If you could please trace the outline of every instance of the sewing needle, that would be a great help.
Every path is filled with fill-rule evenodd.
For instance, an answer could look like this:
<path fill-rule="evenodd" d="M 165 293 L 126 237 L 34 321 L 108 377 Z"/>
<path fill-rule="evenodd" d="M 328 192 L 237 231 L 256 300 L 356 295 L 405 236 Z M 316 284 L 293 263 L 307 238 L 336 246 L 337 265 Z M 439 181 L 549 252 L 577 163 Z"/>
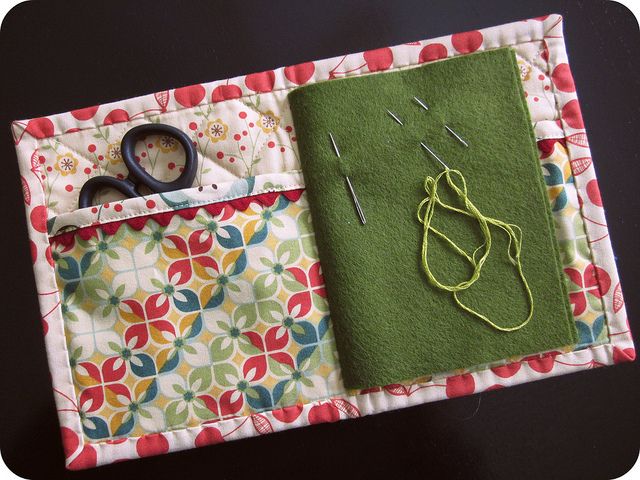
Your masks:
<path fill-rule="evenodd" d="M 464 147 L 468 147 L 469 146 L 467 142 L 452 129 L 446 124 L 444 126 L 446 130 L 458 140 Z"/>
<path fill-rule="evenodd" d="M 420 145 L 432 156 L 442 165 L 445 169 L 450 170 L 450 169 L 439 157 L 432 149 L 423 142 L 420 142 Z"/>
<path fill-rule="evenodd" d="M 363 211 L 350 179 L 348 175 L 344 175 L 345 180 L 357 213 L 359 218 L 362 225 L 366 224 L 366 218 Z M 333 136 L 329 131 L 329 136 L 334 150 L 336 155 L 340 159 L 341 157 L 340 152 Z"/>
<path fill-rule="evenodd" d="M 403 123 L 397 115 L 390 111 L 391 110 L 386 109 L 386 111 L 396 122 L 402 126 L 404 125 Z"/>

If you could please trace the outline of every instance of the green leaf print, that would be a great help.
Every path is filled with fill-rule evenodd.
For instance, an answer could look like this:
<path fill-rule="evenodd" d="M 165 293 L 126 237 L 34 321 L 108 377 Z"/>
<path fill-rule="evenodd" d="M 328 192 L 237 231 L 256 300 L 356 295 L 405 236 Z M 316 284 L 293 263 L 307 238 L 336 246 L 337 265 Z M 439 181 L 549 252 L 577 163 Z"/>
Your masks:
<path fill-rule="evenodd" d="M 189 414 L 189 410 L 186 402 L 182 399 L 171 402 L 167 407 L 166 412 L 166 422 L 169 427 L 173 427 L 184 424 L 187 419 Z"/>

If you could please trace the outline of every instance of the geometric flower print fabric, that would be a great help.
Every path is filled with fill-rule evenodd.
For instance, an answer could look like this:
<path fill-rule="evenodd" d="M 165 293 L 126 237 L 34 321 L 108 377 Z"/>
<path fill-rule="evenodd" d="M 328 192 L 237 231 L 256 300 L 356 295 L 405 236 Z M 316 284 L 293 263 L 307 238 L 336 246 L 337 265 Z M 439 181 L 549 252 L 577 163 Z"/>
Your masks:
<path fill-rule="evenodd" d="M 563 141 L 556 139 L 547 139 L 539 142 L 543 173 L 557 228 L 561 258 L 567 282 L 569 297 L 578 335 L 578 348 L 599 344 L 607 341 L 608 335 L 602 298 L 612 286 L 611 278 L 607 272 L 593 263 L 588 238 L 585 232 L 584 222 L 593 220 L 581 214 L 573 175 L 580 175 L 588 165 L 585 158 L 573 161 L 573 169 Z M 562 238 L 563 232 L 571 232 L 570 238 Z"/>
<path fill-rule="evenodd" d="M 297 202 L 279 194 L 272 205 L 254 201 L 243 211 L 225 207 L 217 216 L 200 207 L 189 219 L 177 214 L 164 226 L 149 217 L 139 230 L 123 222 L 112 235 L 99 228 L 79 230 L 64 242 L 59 236 L 52 239 L 57 280 L 62 296 L 62 307 L 79 412 L 88 442 L 123 436 L 134 436 L 187 427 L 328 397 L 340 390 L 339 371 L 328 315 L 328 307 L 304 192 Z"/>

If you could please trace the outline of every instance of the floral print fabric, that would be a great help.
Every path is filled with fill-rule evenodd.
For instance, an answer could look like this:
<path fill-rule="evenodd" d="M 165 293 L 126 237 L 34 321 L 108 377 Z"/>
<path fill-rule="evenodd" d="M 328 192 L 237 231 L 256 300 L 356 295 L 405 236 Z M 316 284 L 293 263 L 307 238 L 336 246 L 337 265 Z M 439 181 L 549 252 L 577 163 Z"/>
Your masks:
<path fill-rule="evenodd" d="M 199 164 L 194 186 L 203 186 L 231 181 L 262 174 L 298 169 L 296 141 L 288 110 L 283 110 L 284 93 L 280 95 L 247 97 L 171 115 L 169 120 L 162 108 L 151 109 L 145 113 L 147 120 L 173 124 L 188 134 L 194 143 L 198 154 Z M 62 138 L 56 137 L 44 140 L 33 154 L 33 170 L 44 190 L 49 217 L 76 211 L 81 186 L 92 176 L 107 175 L 122 179 L 129 175 L 119 150 L 122 138 L 131 125 L 143 123 L 128 116 L 107 120 L 107 124 L 89 131 L 71 131 Z M 166 181 L 173 179 L 184 164 L 184 152 L 175 139 L 165 136 L 152 135 L 135 146 L 136 159 L 154 177 Z M 105 204 L 121 198 L 118 193 L 106 190 L 97 192 L 96 203 Z M 176 98 L 183 102 L 188 101 L 179 94 Z M 196 97 L 188 97 L 193 101 Z"/>
<path fill-rule="evenodd" d="M 77 231 L 63 242 L 53 239 L 56 274 L 62 297 L 62 309 L 84 435 L 91 441 L 122 436 L 138 436 L 308 402 L 334 394 L 339 390 L 339 375 L 322 278 L 305 195 L 294 202 L 279 194 L 271 206 L 254 200 L 245 211 L 228 208 L 215 215 L 201 207 L 190 219 L 175 214 L 169 222 L 158 223 L 149 216 L 143 226 L 122 223 L 112 235 L 94 227 Z"/>
<path fill-rule="evenodd" d="M 581 213 L 573 175 L 580 175 L 580 169 L 572 170 L 565 141 L 551 139 L 538 142 L 541 155 L 541 165 L 555 222 L 560 252 L 568 287 L 570 301 L 578 335 L 578 348 L 605 342 L 608 338 L 602 297 L 611 290 L 611 278 L 605 270 L 594 265 L 590 248 L 590 240 L 586 234 L 583 217 Z"/>

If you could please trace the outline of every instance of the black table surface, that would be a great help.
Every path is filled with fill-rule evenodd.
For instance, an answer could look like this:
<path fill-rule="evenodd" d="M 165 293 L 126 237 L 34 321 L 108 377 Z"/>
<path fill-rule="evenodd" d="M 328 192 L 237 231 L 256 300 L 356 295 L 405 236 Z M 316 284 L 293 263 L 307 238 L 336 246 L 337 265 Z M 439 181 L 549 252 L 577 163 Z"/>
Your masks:
<path fill-rule="evenodd" d="M 0 336 L 0 449 L 5 462 L 16 474 L 29 479 L 79 478 L 286 478 L 290 477 L 319 478 L 517 478 L 610 479 L 625 473 L 637 459 L 640 443 L 640 368 L 637 362 L 582 372 L 505 389 L 332 424 L 326 424 L 79 472 L 66 472 L 47 364 L 30 258 L 16 158 L 9 128 L 10 120 L 34 117 L 195 83 L 210 81 L 287 65 L 555 13 L 564 14 L 567 47 L 594 158 L 632 326 L 638 340 L 640 305 L 640 241 L 640 136 L 636 130 L 640 120 L 640 31 L 632 13 L 616 2 L 564 0 L 510 1 L 277 1 L 108 1 L 24 2 L 5 17 L 0 32 L 1 99 L 0 106 L 0 151 L 4 160 L 0 177 L 1 241 L 2 328 Z"/>

